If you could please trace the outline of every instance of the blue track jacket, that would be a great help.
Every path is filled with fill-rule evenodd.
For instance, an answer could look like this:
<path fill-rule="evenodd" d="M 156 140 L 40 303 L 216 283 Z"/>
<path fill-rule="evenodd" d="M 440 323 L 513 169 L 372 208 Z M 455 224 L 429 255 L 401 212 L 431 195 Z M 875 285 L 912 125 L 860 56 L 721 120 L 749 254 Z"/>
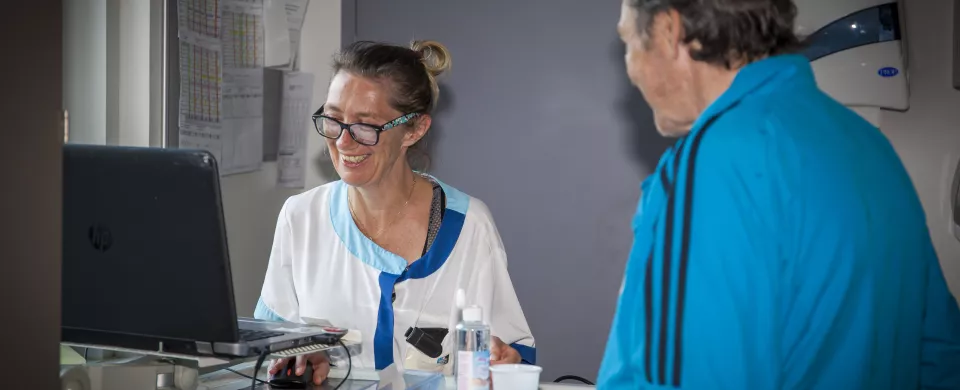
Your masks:
<path fill-rule="evenodd" d="M 817 389 L 840 390 L 960 389 L 960 312 L 945 283 L 916 191 L 896 152 L 879 130 L 819 90 L 807 59 L 788 54 L 759 61 L 742 68 L 731 87 L 701 115 L 692 130 L 663 155 L 655 172 L 642 183 L 642 195 L 633 224 L 635 238 L 599 378 L 599 389 Z"/>

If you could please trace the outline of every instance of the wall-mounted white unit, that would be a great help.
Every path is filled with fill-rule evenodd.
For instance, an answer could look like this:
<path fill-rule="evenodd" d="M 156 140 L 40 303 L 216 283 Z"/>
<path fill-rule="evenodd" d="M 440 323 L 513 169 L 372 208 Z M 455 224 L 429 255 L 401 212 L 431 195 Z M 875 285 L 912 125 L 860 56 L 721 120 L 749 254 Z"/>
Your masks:
<path fill-rule="evenodd" d="M 810 59 L 819 87 L 834 98 L 851 108 L 869 107 L 901 111 L 909 109 L 908 71 L 901 2 L 886 0 L 796 0 L 798 9 L 797 32 L 804 41 L 803 54 Z"/>

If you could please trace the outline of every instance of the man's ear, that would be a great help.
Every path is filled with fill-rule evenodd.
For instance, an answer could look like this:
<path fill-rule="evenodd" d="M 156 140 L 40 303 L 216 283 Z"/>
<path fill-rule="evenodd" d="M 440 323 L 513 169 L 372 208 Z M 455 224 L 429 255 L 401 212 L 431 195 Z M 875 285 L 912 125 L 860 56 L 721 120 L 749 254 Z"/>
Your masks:
<path fill-rule="evenodd" d="M 684 35 L 682 19 L 681 15 L 675 9 L 669 9 L 654 16 L 652 23 L 653 30 L 652 37 L 659 40 L 659 44 L 664 48 L 668 57 L 676 59 L 684 48 L 683 39 Z"/>
<path fill-rule="evenodd" d="M 432 116 L 424 114 L 415 119 L 412 127 L 404 136 L 403 146 L 410 147 L 418 142 L 426 135 L 430 128 L 432 123 Z"/>

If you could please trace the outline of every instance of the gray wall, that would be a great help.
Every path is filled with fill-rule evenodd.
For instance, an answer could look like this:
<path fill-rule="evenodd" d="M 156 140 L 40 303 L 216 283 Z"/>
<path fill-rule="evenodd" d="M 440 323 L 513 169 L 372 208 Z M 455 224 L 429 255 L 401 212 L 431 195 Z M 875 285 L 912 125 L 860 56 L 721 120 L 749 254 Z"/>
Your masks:
<path fill-rule="evenodd" d="M 434 39 L 446 44 L 453 54 L 453 70 L 442 79 L 442 100 L 431 136 L 432 172 L 444 181 L 484 201 L 491 208 L 507 250 L 511 275 L 523 308 L 537 340 L 539 365 L 545 367 L 544 380 L 552 380 L 565 373 L 594 378 L 600 363 L 632 239 L 630 221 L 638 201 L 640 180 L 655 168 L 656 161 L 669 142 L 659 137 L 652 125 L 649 109 L 626 78 L 623 62 L 623 49 L 615 30 L 621 3 L 574 0 L 497 0 L 475 1 L 423 0 L 343 0 L 343 43 L 358 39 L 406 43 L 413 39 Z"/>

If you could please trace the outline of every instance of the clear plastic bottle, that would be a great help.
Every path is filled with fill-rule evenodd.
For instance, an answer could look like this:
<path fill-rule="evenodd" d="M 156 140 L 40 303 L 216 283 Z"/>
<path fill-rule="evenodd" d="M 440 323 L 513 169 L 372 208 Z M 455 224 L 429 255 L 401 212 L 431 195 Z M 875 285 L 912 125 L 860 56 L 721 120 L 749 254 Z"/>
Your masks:
<path fill-rule="evenodd" d="M 463 311 L 466 307 L 465 289 L 458 288 L 455 295 L 456 317 L 456 324 L 459 324 L 463 322 Z M 457 351 L 454 350 L 451 357 L 452 362 L 451 367 L 451 374 L 455 379 L 457 376 Z M 454 342 L 456 342 L 456 333 L 453 334 Z"/>
<path fill-rule="evenodd" d="M 490 343 L 491 339 L 489 326 L 482 321 L 482 309 L 478 306 L 471 306 L 463 309 L 462 314 L 462 320 L 456 327 L 457 335 L 456 374 L 457 390 L 490 390 L 490 373 L 489 369 L 490 349 Z"/>

